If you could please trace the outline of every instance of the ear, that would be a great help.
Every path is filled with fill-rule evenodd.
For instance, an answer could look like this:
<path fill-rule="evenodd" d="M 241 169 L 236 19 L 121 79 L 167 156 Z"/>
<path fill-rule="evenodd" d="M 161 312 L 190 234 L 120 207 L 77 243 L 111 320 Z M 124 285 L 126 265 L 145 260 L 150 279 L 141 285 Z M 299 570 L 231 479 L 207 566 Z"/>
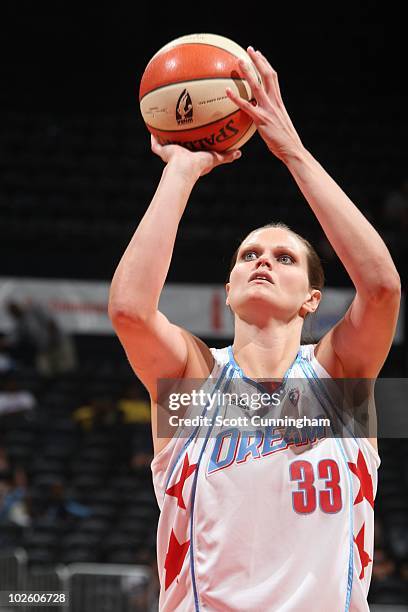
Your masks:
<path fill-rule="evenodd" d="M 230 283 L 226 283 L 225 287 L 226 291 L 226 306 L 229 306 L 229 297 Z"/>
<path fill-rule="evenodd" d="M 321 291 L 316 289 L 312 289 L 308 295 L 307 299 L 302 305 L 299 312 L 300 316 L 304 318 L 309 314 L 316 311 L 320 303 L 322 295 Z"/>

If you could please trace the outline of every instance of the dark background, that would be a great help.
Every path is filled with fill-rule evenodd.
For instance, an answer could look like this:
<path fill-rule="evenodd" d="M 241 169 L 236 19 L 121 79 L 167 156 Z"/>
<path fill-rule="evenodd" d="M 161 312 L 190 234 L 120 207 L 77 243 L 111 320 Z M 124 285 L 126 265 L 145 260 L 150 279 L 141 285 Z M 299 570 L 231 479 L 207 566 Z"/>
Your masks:
<path fill-rule="evenodd" d="M 370 211 L 377 226 L 382 219 L 376 214 L 385 194 L 399 182 L 405 170 L 406 112 L 404 24 L 400 14 L 390 6 L 377 8 L 375 3 L 343 4 L 320 9 L 307 3 L 276 7 L 197 6 L 116 4 L 57 2 L 51 4 L 16 1 L 2 5 L 0 106 L 6 136 L 2 143 L 3 174 L 1 184 L 4 274 L 110 279 L 121 254 L 152 197 L 163 163 L 152 156 L 138 103 L 138 82 L 149 59 L 162 45 L 181 35 L 202 30 L 227 36 L 245 47 L 250 44 L 262 50 L 279 73 L 284 101 L 305 144 L 363 210 Z M 243 158 L 233 167 L 219 169 L 198 185 L 182 223 L 169 280 L 223 282 L 226 264 L 237 240 L 255 225 L 280 218 L 310 237 L 320 237 L 319 230 L 284 166 L 270 156 L 257 134 L 243 149 Z M 328 273 L 328 284 L 349 283 L 337 262 Z M 211 238 L 210 253 L 203 257 L 203 246 Z M 236 193 L 225 185 L 237 183 Z M 222 220 L 222 234 L 214 233 Z"/>

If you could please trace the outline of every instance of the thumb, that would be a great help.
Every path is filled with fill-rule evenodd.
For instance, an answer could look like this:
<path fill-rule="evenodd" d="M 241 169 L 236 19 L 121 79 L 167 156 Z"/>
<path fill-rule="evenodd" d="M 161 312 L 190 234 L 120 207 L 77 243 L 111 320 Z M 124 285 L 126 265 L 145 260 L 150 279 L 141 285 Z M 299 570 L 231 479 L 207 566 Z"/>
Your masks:
<path fill-rule="evenodd" d="M 241 151 L 237 149 L 231 149 L 231 150 L 224 152 L 215 154 L 217 155 L 217 161 L 220 163 L 230 163 L 240 158 L 242 155 Z"/>

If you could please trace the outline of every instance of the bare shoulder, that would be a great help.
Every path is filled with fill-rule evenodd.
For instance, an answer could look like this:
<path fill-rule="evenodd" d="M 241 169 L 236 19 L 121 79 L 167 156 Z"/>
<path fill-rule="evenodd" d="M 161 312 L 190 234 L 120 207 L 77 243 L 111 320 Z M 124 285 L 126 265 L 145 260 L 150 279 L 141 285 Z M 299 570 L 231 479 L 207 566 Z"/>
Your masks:
<path fill-rule="evenodd" d="M 184 374 L 184 378 L 188 377 L 195 378 L 207 378 L 210 374 L 214 365 L 214 358 L 207 344 L 202 340 L 196 336 L 185 330 L 183 331 L 188 349 L 188 356 L 186 368 Z"/>
<path fill-rule="evenodd" d="M 185 379 L 189 378 L 194 379 L 207 379 L 214 367 L 214 357 L 206 343 L 186 330 L 180 328 L 187 344 L 188 352 L 187 364 L 182 378 Z M 158 416 L 162 411 L 163 408 L 159 405 L 156 398 L 151 397 L 151 410 L 152 430 L 154 454 L 155 456 L 165 448 L 172 438 L 170 437 L 161 437 L 159 429 Z"/>
<path fill-rule="evenodd" d="M 343 364 L 337 355 L 333 347 L 332 338 L 333 334 L 333 330 L 328 331 L 316 345 L 314 351 L 315 356 L 317 360 L 333 379 L 343 379 L 347 377 Z M 369 437 L 367 439 L 376 452 L 378 452 L 377 437 Z M 371 409 L 375 410 L 374 405 Z"/>
<path fill-rule="evenodd" d="M 344 368 L 334 349 L 332 340 L 333 334 L 333 330 L 331 330 L 325 334 L 316 345 L 314 351 L 315 357 L 332 378 L 344 378 Z"/>

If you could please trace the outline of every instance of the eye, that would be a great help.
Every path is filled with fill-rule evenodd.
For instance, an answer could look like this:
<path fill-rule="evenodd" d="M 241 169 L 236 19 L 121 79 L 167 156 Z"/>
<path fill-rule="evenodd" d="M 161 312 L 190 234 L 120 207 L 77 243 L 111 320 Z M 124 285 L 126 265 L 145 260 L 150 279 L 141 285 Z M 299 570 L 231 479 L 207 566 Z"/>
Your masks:
<path fill-rule="evenodd" d="M 278 261 L 280 261 L 285 264 L 285 265 L 294 263 L 294 258 L 291 256 L 287 254 L 282 254 L 277 257 Z"/>
<path fill-rule="evenodd" d="M 242 258 L 243 259 L 246 261 L 252 260 L 253 259 L 257 257 L 257 255 L 256 251 L 252 250 L 248 250 L 243 253 Z M 254 257 L 251 256 L 254 255 Z"/>

